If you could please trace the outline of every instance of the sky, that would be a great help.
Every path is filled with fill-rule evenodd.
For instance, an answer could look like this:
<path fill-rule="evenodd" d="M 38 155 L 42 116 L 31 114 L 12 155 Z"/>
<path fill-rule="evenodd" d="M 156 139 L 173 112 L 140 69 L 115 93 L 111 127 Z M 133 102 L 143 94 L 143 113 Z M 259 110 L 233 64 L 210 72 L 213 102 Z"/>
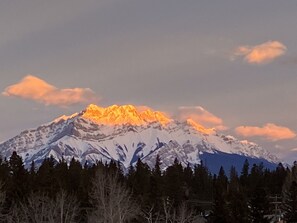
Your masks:
<path fill-rule="evenodd" d="M 198 0 L 83 0 L 22 1 L 12 0 L 1 0 L 0 5 L 0 65 L 1 69 L 0 94 L 0 141 L 4 141 L 18 134 L 23 130 L 44 124 L 64 114 L 68 115 L 82 110 L 91 102 L 103 107 L 115 104 L 131 104 L 150 107 L 167 113 L 172 117 L 181 119 L 190 118 L 208 127 L 215 128 L 223 134 L 233 135 L 242 140 L 246 139 L 257 143 L 288 163 L 297 160 L 297 86 L 297 46 L 296 41 L 297 1 L 293 0 L 216 0 L 212 1 Z"/>

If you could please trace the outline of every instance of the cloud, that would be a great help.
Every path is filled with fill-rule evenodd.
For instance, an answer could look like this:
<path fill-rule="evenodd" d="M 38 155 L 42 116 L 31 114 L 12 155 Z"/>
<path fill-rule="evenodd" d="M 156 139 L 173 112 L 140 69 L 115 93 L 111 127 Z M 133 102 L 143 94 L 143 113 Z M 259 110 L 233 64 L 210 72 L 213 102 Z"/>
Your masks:
<path fill-rule="evenodd" d="M 223 120 L 220 118 L 211 113 L 202 107 L 200 106 L 181 106 L 183 107 L 179 107 L 179 111 L 178 118 L 182 120 L 184 120 L 191 119 L 207 128 L 214 128 L 218 130 L 225 130 L 228 128 L 227 127 L 223 125 Z"/>
<path fill-rule="evenodd" d="M 262 127 L 250 126 L 240 126 L 235 129 L 236 133 L 239 135 L 246 137 L 252 137 L 254 136 L 263 137 L 269 140 L 274 141 L 282 140 L 287 139 L 291 139 L 296 137 L 296 133 L 289 129 L 289 128 L 281 126 L 278 126 L 272 123 L 268 123 Z"/>
<path fill-rule="evenodd" d="M 2 91 L 2 95 L 7 96 L 12 96 L 27 99 L 33 100 L 46 105 L 52 105 L 65 107 L 76 104 L 81 104 L 90 103 L 98 101 L 98 99 L 92 90 L 88 88 L 71 88 L 59 89 L 52 85 L 37 77 L 30 75 L 28 75 L 18 83 L 7 87 L 3 93 Z"/>
<path fill-rule="evenodd" d="M 287 47 L 282 43 L 278 41 L 269 41 L 259 45 L 251 46 L 241 46 L 236 49 L 233 56 L 239 56 L 244 58 L 244 60 L 251 64 L 263 64 L 268 63 L 281 56 L 285 54 L 287 49 Z"/>

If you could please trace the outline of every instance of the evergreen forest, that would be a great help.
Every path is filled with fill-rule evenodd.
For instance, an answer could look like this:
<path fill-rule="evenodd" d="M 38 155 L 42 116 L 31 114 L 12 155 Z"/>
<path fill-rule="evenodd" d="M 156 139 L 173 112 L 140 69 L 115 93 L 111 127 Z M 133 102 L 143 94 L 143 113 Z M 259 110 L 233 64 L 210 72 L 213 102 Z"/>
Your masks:
<path fill-rule="evenodd" d="M 109 163 L 98 162 L 92 165 L 87 163 L 83 165 L 73 158 L 69 164 L 64 160 L 56 161 L 53 157 L 47 158 L 37 167 L 33 161 L 30 168 L 25 168 L 22 158 L 14 151 L 8 159 L 0 159 L 0 221 L 11 223 L 41 223 L 45 222 L 54 223 L 86 222 L 91 223 L 123 223 L 127 222 L 136 223 L 201 223 L 205 222 L 214 223 L 254 223 L 276 222 L 276 217 L 287 222 L 297 222 L 297 162 L 290 167 L 285 167 L 280 162 L 274 170 L 266 169 L 261 163 L 250 166 L 247 160 L 242 164 L 242 169 L 238 170 L 232 167 L 228 171 L 221 167 L 217 175 L 211 174 L 203 164 L 185 167 L 176 159 L 173 164 L 165 170 L 161 170 L 161 160 L 157 157 L 154 168 L 150 169 L 148 165 L 139 160 L 135 166 L 131 166 L 127 169 L 122 168 L 119 162 L 113 161 Z"/>

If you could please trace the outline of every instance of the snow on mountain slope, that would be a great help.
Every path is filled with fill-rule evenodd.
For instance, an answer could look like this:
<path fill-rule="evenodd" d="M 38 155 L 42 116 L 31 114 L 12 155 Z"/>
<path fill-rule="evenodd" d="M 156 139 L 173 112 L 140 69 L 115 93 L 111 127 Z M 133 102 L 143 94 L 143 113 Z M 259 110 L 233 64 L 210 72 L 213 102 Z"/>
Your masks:
<path fill-rule="evenodd" d="M 132 105 L 119 106 L 115 105 L 105 108 L 99 107 L 95 105 L 90 105 L 84 111 L 68 116 L 63 116 L 49 123 L 34 129 L 27 130 L 0 145 L 0 152 L 3 157 L 8 157 L 15 151 L 22 156 L 26 166 L 29 166 L 33 159 L 38 164 L 46 157 L 52 156 L 58 160 L 63 158 L 68 161 L 73 157 L 83 163 L 87 162 L 94 163 L 99 160 L 107 162 L 112 159 L 120 162 L 126 167 L 135 164 L 138 158 L 140 158 L 152 167 L 155 162 L 156 156 L 159 155 L 162 161 L 163 168 L 173 163 L 175 158 L 185 165 L 189 164 L 192 165 L 200 163 L 200 156 L 203 154 L 214 154 L 218 153 L 235 154 L 242 156 L 265 160 L 272 163 L 278 162 L 277 158 L 256 144 L 246 141 L 240 141 L 231 136 L 218 135 L 214 129 L 207 129 L 192 120 L 188 120 L 185 122 L 180 122 L 169 118 L 163 113 L 149 109 L 141 111 Z"/>

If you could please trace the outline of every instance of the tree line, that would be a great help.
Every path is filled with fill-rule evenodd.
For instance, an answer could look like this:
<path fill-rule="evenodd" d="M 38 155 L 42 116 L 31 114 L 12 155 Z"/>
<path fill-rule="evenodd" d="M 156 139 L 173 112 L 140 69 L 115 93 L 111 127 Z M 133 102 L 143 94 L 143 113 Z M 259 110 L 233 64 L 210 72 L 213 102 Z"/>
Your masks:
<path fill-rule="evenodd" d="M 4 222 L 41 223 L 45 222 L 54 223 L 83 222 L 94 223 L 98 222 L 107 223 L 141 222 L 156 223 L 198 223 L 202 222 L 219 223 L 244 223 L 252 222 L 263 223 L 268 222 L 279 210 L 279 216 L 289 222 L 297 222 L 297 162 L 290 168 L 284 167 L 280 162 L 274 170 L 265 169 L 262 163 L 250 165 L 247 159 L 244 163 L 240 172 L 233 167 L 226 172 L 222 166 L 217 174 L 211 174 L 203 163 L 198 165 L 185 167 L 176 159 L 173 164 L 165 170 L 161 170 L 161 161 L 158 156 L 153 169 L 139 159 L 135 166 L 124 169 L 119 162 L 113 161 L 106 163 L 98 162 L 89 166 L 88 162 L 83 165 L 73 158 L 69 164 L 63 159 L 58 162 L 52 157 L 46 158 L 38 168 L 32 163 L 30 168 L 26 170 L 22 158 L 14 151 L 9 159 L 0 159 L 0 221 Z M 279 198 L 279 207 L 276 211 L 274 198 Z"/>

